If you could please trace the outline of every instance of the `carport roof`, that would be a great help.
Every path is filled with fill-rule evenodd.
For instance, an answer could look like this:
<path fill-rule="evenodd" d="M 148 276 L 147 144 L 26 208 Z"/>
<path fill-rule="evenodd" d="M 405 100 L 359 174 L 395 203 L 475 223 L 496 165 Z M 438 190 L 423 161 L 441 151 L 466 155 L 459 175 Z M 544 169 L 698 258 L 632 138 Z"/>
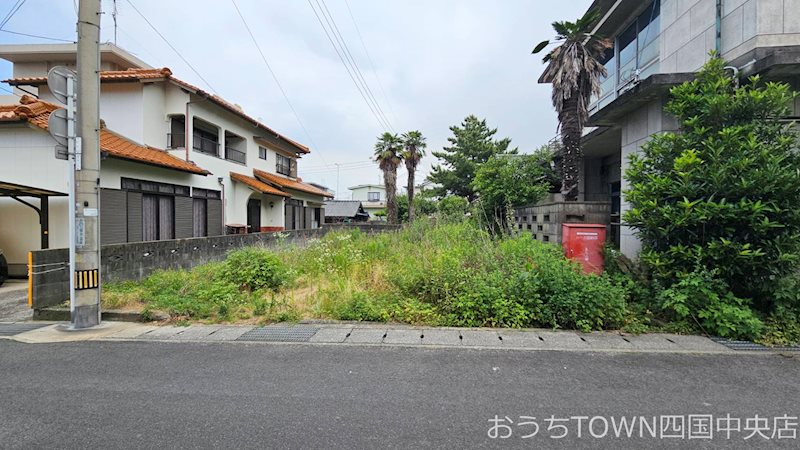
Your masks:
<path fill-rule="evenodd" d="M 0 181 L 0 196 L 31 196 L 35 197 L 50 196 L 65 196 L 68 194 L 40 188 L 26 186 L 8 182 Z"/>

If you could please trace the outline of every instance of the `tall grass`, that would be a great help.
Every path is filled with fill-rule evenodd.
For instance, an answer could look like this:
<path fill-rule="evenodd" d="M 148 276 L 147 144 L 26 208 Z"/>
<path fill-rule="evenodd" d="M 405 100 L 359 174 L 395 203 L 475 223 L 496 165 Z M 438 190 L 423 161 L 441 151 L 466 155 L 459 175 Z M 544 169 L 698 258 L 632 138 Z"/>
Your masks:
<path fill-rule="evenodd" d="M 274 320 L 290 318 L 327 318 L 347 320 L 391 321 L 427 325 L 523 327 L 532 326 L 575 328 L 587 330 L 620 326 L 625 312 L 625 292 L 604 277 L 583 275 L 577 265 L 565 259 L 557 247 L 535 241 L 529 236 L 493 236 L 469 221 L 442 223 L 421 218 L 398 232 L 366 235 L 356 229 L 332 232 L 302 248 L 284 248 L 275 253 L 280 264 L 260 253 L 274 254 L 266 249 L 250 249 L 233 252 L 227 262 L 199 267 L 191 271 L 157 273 L 139 285 L 141 300 L 150 307 L 165 310 L 176 316 L 194 319 L 225 320 Z M 249 271 L 270 278 L 276 272 L 282 282 L 258 289 L 244 289 L 240 282 L 234 282 L 228 269 L 232 261 L 265 260 L 270 260 L 268 274 L 254 267 Z"/>

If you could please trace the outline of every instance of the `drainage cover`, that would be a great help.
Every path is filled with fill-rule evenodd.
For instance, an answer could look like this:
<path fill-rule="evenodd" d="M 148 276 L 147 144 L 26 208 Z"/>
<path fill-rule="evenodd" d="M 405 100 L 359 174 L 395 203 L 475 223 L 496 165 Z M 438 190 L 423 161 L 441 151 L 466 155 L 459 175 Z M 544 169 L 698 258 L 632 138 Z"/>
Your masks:
<path fill-rule="evenodd" d="M 734 350 L 749 351 L 781 351 L 800 352 L 800 346 L 784 347 L 767 347 L 750 341 L 726 339 L 722 338 L 712 338 L 713 341 L 723 345 Z"/>
<path fill-rule="evenodd" d="M 20 323 L 11 323 L 9 324 L 0 324 L 0 336 L 13 336 L 25 332 L 30 331 L 44 327 L 51 324 Z"/>
<path fill-rule="evenodd" d="M 235 340 L 240 341 L 258 341 L 281 342 L 306 342 L 317 332 L 318 328 L 296 326 L 298 327 L 265 327 L 255 328 L 245 333 Z"/>

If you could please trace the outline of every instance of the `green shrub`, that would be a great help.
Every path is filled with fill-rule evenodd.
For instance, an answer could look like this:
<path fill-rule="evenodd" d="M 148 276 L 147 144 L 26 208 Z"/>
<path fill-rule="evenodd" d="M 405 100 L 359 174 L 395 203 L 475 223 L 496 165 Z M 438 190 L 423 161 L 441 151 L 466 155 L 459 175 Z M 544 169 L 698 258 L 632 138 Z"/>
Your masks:
<path fill-rule="evenodd" d="M 786 116 L 794 95 L 785 83 L 762 83 L 756 76 L 739 88 L 724 67 L 724 61 L 713 57 L 699 73 L 696 80 L 673 88 L 666 110 L 677 118 L 681 126 L 680 132 L 657 134 L 644 146 L 641 155 L 632 155 L 626 177 L 632 187 L 625 193 L 631 206 L 624 220 L 636 230 L 643 243 L 641 258 L 659 279 L 670 285 L 699 267 L 714 268 L 719 278 L 739 297 L 755 298 L 765 311 L 770 309 L 769 296 L 774 280 L 794 271 L 800 259 L 800 154 L 797 150 L 797 136 L 791 125 L 777 119 Z M 733 317 L 736 323 L 751 324 L 755 322 L 737 309 L 736 301 L 710 306 L 709 320 L 724 322 Z M 741 334 L 751 334 L 754 328 L 749 328 Z"/>
<path fill-rule="evenodd" d="M 659 293 L 659 300 L 663 309 L 673 313 L 677 319 L 691 323 L 690 319 L 700 325 L 704 331 L 710 334 L 723 337 L 752 339 L 759 336 L 763 328 L 763 323 L 753 312 L 749 307 L 747 300 L 736 297 L 729 289 L 725 282 L 718 278 L 714 272 L 699 269 L 684 276 L 676 283 Z"/>
<path fill-rule="evenodd" d="M 220 276 L 226 281 L 235 284 L 241 288 L 252 292 L 262 289 L 277 290 L 289 283 L 291 279 L 290 271 L 277 255 L 265 249 L 252 247 L 230 252 L 221 268 Z"/>

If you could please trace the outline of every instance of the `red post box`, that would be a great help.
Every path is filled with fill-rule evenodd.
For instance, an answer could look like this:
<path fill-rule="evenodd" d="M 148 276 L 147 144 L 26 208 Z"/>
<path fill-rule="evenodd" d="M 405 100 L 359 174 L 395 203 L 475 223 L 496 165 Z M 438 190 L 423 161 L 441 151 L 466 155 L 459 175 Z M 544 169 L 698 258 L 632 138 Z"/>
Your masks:
<path fill-rule="evenodd" d="M 583 267 L 585 273 L 592 273 L 599 274 L 603 272 L 604 265 L 603 252 L 603 248 L 606 238 L 606 226 L 601 224 L 564 223 L 562 226 L 562 244 L 565 254 L 569 259 L 579 262 Z"/>

